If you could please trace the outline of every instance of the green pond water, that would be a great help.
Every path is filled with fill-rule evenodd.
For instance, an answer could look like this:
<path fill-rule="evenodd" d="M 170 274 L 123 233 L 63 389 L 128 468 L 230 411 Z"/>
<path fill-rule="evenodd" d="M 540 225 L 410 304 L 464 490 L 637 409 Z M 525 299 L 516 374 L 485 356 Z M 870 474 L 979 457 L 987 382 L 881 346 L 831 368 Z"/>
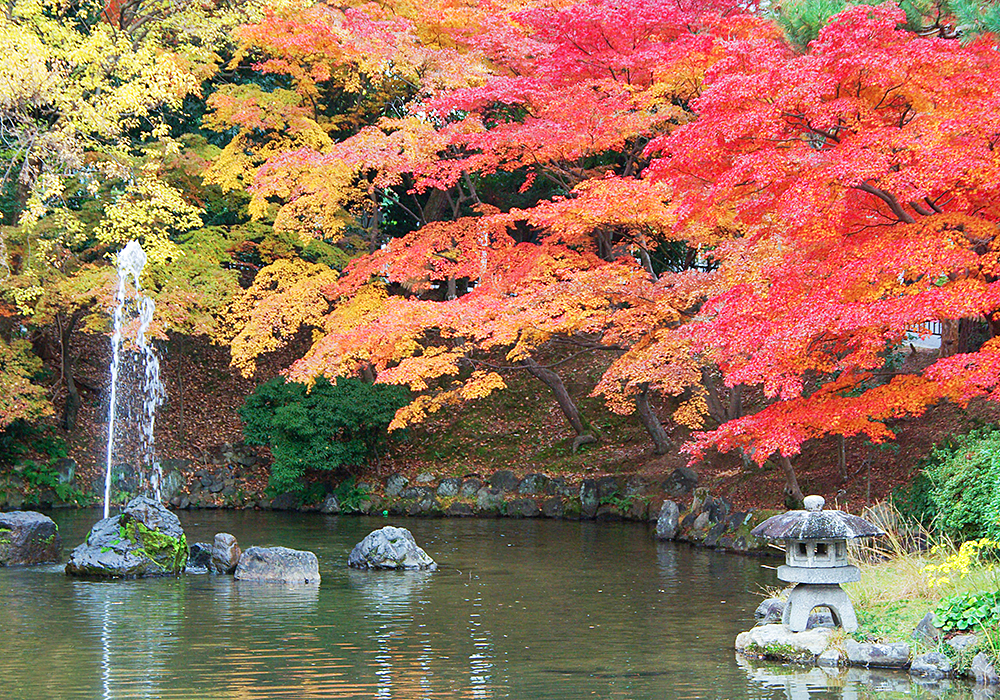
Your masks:
<path fill-rule="evenodd" d="M 288 587 L 234 581 L 230 576 L 188 575 L 179 578 L 105 582 L 66 578 L 60 566 L 0 569 L 0 698 L 485 698 L 632 698 L 636 699 L 741 698 L 974 697 L 969 686 L 957 683 L 923 687 L 900 674 L 853 671 L 837 673 L 747 663 L 733 655 L 735 634 L 749 627 L 763 587 L 775 584 L 774 574 L 760 560 L 654 541 L 645 525 L 527 520 L 403 520 L 253 512 L 193 511 L 179 513 L 189 541 L 211 541 L 216 532 L 232 532 L 243 546 L 278 545 L 311 550 L 319 557 L 322 583 L 320 587 Z M 433 573 L 361 572 L 346 569 L 347 554 L 369 532 L 387 523 L 407 527 L 441 568 Z M 60 526 L 67 555 L 101 515 L 94 510 L 50 513 Z"/>

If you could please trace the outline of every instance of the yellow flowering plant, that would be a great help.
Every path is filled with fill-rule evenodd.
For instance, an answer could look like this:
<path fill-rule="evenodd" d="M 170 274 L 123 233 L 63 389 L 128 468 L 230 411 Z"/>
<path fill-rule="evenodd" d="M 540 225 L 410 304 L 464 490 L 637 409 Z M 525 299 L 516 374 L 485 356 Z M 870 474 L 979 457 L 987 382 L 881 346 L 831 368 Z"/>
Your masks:
<path fill-rule="evenodd" d="M 987 538 L 976 540 L 970 540 L 962 543 L 957 552 L 950 555 L 940 564 L 928 564 L 924 566 L 924 571 L 927 575 L 927 585 L 931 588 L 940 588 L 953 582 L 953 576 L 961 580 L 977 569 L 994 570 L 994 564 L 985 562 L 984 557 L 987 553 L 1000 551 L 1000 542 Z M 937 545 L 930 550 L 932 555 L 941 551 L 942 545 Z"/>
<path fill-rule="evenodd" d="M 1000 583 L 997 579 L 995 564 L 988 558 L 1000 551 L 1000 542 L 987 538 L 965 542 L 941 563 L 924 565 L 928 587 L 940 589 L 962 582 L 969 578 L 985 574 L 991 585 L 978 584 L 971 591 L 959 592 L 941 599 L 935 609 L 936 625 L 947 631 L 992 628 L 1000 624 Z"/>

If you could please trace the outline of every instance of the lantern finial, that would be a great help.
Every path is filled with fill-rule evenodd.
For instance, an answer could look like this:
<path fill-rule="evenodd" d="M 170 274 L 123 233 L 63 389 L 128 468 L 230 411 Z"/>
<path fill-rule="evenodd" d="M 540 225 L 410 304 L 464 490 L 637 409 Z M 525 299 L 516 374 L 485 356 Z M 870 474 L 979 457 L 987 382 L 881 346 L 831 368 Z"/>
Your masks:
<path fill-rule="evenodd" d="M 805 497 L 803 504 L 806 510 L 812 512 L 818 512 L 822 510 L 825 504 L 825 500 L 822 496 L 816 495 L 812 495 Z"/>

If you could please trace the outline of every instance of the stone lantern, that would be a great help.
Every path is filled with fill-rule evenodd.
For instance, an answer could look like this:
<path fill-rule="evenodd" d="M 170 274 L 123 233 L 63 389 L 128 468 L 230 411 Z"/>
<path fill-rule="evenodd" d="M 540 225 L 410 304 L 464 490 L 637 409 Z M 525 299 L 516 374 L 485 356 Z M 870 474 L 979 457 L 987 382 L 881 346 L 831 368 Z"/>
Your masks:
<path fill-rule="evenodd" d="M 829 609 L 835 623 L 850 632 L 858 628 L 854 608 L 840 584 L 860 580 L 860 570 L 847 562 L 847 539 L 880 536 L 886 534 L 864 519 L 841 511 L 823 511 L 825 501 L 821 496 L 811 495 L 804 499 L 805 510 L 795 510 L 771 517 L 752 530 L 753 535 L 768 539 L 785 541 L 786 563 L 777 570 L 779 580 L 796 584 L 789 594 L 781 622 L 795 632 L 805 631 L 810 611 L 817 607 L 825 607 Z"/>

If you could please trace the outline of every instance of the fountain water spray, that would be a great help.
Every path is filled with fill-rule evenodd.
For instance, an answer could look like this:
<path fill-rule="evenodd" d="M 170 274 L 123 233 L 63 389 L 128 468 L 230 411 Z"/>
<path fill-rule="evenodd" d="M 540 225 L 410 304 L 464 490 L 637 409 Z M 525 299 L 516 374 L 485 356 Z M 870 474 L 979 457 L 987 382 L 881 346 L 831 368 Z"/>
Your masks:
<path fill-rule="evenodd" d="M 153 317 L 155 303 L 141 292 L 140 276 L 148 258 L 137 241 L 130 241 L 117 257 L 118 285 L 113 320 L 111 379 L 106 471 L 104 501 L 104 518 L 109 517 L 113 463 L 119 403 L 130 389 L 138 392 L 139 397 L 132 397 L 137 405 L 141 397 L 141 408 L 137 416 L 139 432 L 138 466 L 142 475 L 142 486 L 147 486 L 152 498 L 161 501 L 160 484 L 163 475 L 154 452 L 154 425 L 156 408 L 164 402 L 165 392 L 159 376 L 159 358 L 145 336 Z M 126 367 L 135 367 L 138 377 L 128 377 L 132 385 L 123 384 Z M 148 464 L 148 472 L 142 470 Z"/>

